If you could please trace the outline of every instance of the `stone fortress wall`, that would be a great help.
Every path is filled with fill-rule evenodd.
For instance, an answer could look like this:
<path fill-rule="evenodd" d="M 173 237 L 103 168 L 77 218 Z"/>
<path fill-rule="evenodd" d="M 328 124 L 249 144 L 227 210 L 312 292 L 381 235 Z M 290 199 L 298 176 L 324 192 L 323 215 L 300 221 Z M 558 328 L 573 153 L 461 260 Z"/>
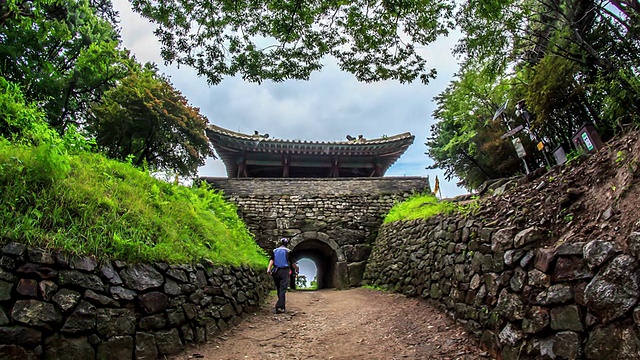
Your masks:
<path fill-rule="evenodd" d="M 479 337 L 482 346 L 499 359 L 640 359 L 640 274 L 638 266 L 640 255 L 640 233 L 633 233 L 626 240 L 631 253 L 623 253 L 611 242 L 593 239 L 587 242 L 565 243 L 552 247 L 539 246 L 545 234 L 535 227 L 500 227 L 498 219 L 492 225 L 462 216 L 440 217 L 388 224 L 382 227 L 373 248 L 364 277 L 365 283 L 414 296 L 430 299 Z"/>
<path fill-rule="evenodd" d="M 266 298 L 273 282 L 263 270 L 258 271 L 246 266 L 224 267 L 209 265 L 181 266 L 162 264 L 130 264 L 119 261 L 100 263 L 89 257 L 72 257 L 60 252 L 51 253 L 16 243 L 9 243 L 0 251 L 0 358 L 7 359 L 154 359 L 182 352 L 188 344 L 200 344 L 211 340 L 221 332 L 241 321 L 241 315 L 257 309 Z"/>
<path fill-rule="evenodd" d="M 294 254 L 303 253 L 313 257 L 317 252 L 321 263 L 329 263 L 324 271 L 329 274 L 323 287 L 346 288 L 360 285 L 362 277 L 371 248 L 384 217 L 395 203 L 403 200 L 415 193 L 421 193 L 429 190 L 428 177 L 383 177 L 379 178 L 329 178 L 307 179 L 255 178 L 204 178 L 215 188 L 223 191 L 229 201 L 238 205 L 239 214 L 255 237 L 258 244 L 268 251 L 274 248 L 281 237 L 288 237 L 292 241 L 290 248 L 294 250 Z"/>

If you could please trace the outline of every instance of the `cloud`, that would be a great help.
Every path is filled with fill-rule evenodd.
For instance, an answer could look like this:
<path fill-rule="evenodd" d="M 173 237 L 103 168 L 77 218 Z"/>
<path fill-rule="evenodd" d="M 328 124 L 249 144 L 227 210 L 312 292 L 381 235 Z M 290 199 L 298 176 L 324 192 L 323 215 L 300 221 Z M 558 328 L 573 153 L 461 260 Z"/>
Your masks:
<path fill-rule="evenodd" d="M 467 192 L 454 185 L 457 180 L 450 182 L 445 181 L 442 171 L 425 169 L 432 161 L 425 155 L 426 149 L 425 143 L 433 122 L 432 113 L 435 108 L 432 98 L 444 89 L 458 68 L 457 61 L 451 54 L 451 47 L 460 35 L 454 34 L 420 50 L 429 60 L 429 66 L 437 68 L 439 77 L 426 86 L 418 82 L 411 84 L 402 84 L 392 81 L 373 83 L 360 83 L 349 73 L 341 72 L 333 60 L 328 59 L 325 69 L 312 75 L 310 81 L 288 81 L 281 83 L 266 81 L 261 84 L 249 83 L 239 78 L 225 78 L 221 84 L 211 87 L 190 68 L 164 65 L 160 55 L 160 45 L 153 34 L 154 26 L 137 14 L 133 13 L 127 0 L 113 0 L 114 8 L 120 12 L 123 44 L 142 62 L 150 61 L 158 63 L 160 70 L 169 76 L 175 87 L 183 93 L 192 105 L 198 107 L 210 122 L 229 130 L 252 134 L 254 129 L 280 139 L 322 141 L 344 140 L 347 134 L 354 136 L 362 134 L 366 139 L 409 132 L 415 135 L 415 142 L 386 173 L 390 176 L 429 176 L 433 187 L 436 174 L 440 180 L 443 197 Z M 200 176 L 227 176 L 221 160 L 209 159 L 199 170 Z"/>

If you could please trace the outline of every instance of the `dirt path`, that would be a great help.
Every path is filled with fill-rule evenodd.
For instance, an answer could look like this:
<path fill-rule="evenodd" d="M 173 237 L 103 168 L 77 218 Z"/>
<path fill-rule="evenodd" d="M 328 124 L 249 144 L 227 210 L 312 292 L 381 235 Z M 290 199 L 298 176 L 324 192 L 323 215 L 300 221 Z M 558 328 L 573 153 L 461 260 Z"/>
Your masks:
<path fill-rule="evenodd" d="M 476 347 L 477 343 L 449 318 L 420 299 L 408 299 L 403 296 L 378 292 L 362 288 L 343 291 L 327 290 L 309 292 L 301 291 L 287 293 L 287 314 L 274 315 L 269 307 L 247 317 L 240 325 L 226 332 L 220 339 L 197 348 L 188 349 L 185 353 L 172 359 L 179 360 L 198 358 L 218 359 L 397 359 L 489 359 L 488 355 Z"/>

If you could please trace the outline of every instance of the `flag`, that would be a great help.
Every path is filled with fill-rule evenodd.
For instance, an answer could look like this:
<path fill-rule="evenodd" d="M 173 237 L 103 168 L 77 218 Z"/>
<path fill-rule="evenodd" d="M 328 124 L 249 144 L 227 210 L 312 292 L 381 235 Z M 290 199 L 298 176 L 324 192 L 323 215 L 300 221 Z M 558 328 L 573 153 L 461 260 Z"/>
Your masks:
<path fill-rule="evenodd" d="M 437 174 L 436 176 L 434 189 L 433 191 L 434 195 L 437 195 L 440 186 L 439 185 L 439 180 Z"/>

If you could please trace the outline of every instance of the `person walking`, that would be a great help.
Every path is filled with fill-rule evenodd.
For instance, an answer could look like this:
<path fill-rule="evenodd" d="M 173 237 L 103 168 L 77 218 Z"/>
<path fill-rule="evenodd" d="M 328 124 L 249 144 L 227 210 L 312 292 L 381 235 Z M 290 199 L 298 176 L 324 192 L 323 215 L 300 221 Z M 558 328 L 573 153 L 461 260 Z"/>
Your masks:
<path fill-rule="evenodd" d="M 278 299 L 275 308 L 275 313 L 286 313 L 286 300 L 285 296 L 289 283 L 291 263 L 289 258 L 291 250 L 287 248 L 289 241 L 286 237 L 279 240 L 281 245 L 273 250 L 267 269 L 267 272 L 272 275 L 276 287 Z M 294 271 L 298 272 L 297 265 L 293 264 Z"/>

